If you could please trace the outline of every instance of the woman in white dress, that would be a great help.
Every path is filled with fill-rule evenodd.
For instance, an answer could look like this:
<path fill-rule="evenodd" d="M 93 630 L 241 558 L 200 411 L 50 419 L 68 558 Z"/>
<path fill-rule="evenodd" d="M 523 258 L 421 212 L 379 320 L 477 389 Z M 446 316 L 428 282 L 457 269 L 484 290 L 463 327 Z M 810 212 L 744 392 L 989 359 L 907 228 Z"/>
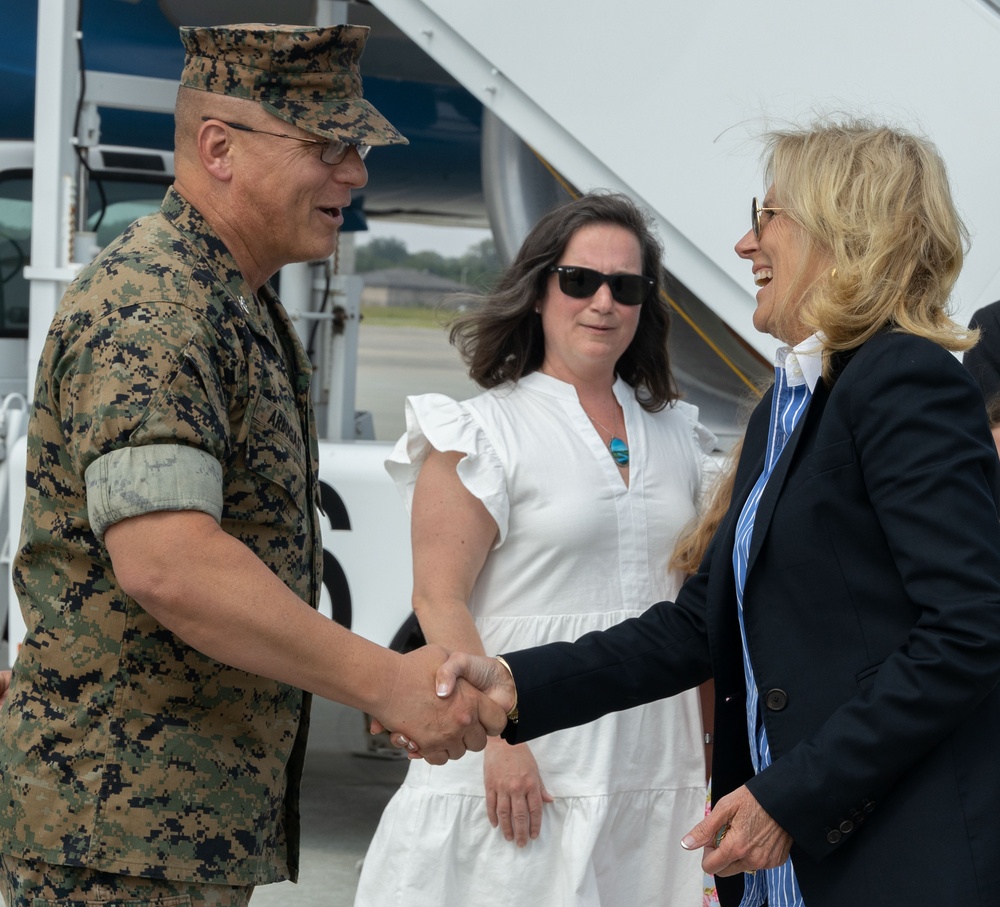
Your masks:
<path fill-rule="evenodd" d="M 492 653 L 577 637 L 636 615 L 650 602 L 672 598 L 680 581 L 667 567 L 675 538 L 695 515 L 704 464 L 715 438 L 697 423 L 697 409 L 678 400 L 667 357 L 668 311 L 661 290 L 661 249 L 645 215 L 622 195 L 592 194 L 564 205 L 539 220 L 495 291 L 454 324 L 451 335 L 484 393 L 462 404 L 436 393 L 407 399 L 407 431 L 386 463 L 411 508 L 414 575 L 413 606 L 427 641 L 467 652 Z M 514 747 L 492 737 L 484 751 L 437 768 L 417 759 L 385 811 L 364 862 L 356 902 L 357 907 L 521 904 L 700 907 L 704 881 L 699 859 L 675 844 L 705 813 L 704 729 L 696 690 L 671 699 L 609 715 L 589 725 Z"/>

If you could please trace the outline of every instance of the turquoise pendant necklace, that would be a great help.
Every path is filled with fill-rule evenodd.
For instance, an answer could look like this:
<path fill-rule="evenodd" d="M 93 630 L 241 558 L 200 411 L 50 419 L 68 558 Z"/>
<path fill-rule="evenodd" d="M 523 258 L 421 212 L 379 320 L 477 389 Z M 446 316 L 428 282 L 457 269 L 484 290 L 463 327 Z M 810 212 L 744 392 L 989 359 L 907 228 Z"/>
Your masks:
<path fill-rule="evenodd" d="M 627 443 L 622 439 L 617 436 L 617 432 L 613 432 L 593 417 L 586 413 L 593 423 L 608 433 L 611 437 L 607 445 L 609 451 L 616 464 L 621 467 L 626 467 L 629 463 L 629 449 Z M 617 430 L 617 412 L 616 414 L 615 426 Z"/>
<path fill-rule="evenodd" d="M 623 467 L 629 465 L 629 449 L 625 441 L 617 437 L 613 437 L 607 446 L 616 464 Z"/>

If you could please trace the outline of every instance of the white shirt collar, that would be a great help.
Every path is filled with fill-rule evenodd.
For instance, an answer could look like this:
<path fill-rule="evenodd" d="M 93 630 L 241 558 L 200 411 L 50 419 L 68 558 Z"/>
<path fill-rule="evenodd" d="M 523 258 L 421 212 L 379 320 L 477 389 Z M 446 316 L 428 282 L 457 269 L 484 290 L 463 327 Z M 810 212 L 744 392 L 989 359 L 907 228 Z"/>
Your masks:
<path fill-rule="evenodd" d="M 823 370 L 823 347 L 822 338 L 819 333 L 815 333 L 798 344 L 794 347 L 783 346 L 778 348 L 775 355 L 775 365 L 784 367 L 788 386 L 793 387 L 804 383 L 808 385 L 810 393 L 814 391 Z"/>

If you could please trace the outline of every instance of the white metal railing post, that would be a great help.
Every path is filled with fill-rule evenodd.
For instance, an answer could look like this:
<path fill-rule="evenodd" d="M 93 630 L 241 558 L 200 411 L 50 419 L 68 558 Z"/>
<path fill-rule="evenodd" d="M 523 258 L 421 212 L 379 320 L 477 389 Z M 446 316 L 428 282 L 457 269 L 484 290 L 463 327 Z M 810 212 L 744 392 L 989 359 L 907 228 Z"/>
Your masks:
<path fill-rule="evenodd" d="M 328 431 L 331 437 L 343 440 L 354 440 L 357 436 L 355 424 L 356 415 L 357 357 L 360 317 L 360 298 L 364 279 L 358 275 L 337 274 L 331 279 L 331 289 L 336 316 L 326 377 L 329 383 L 327 418 Z"/>
<path fill-rule="evenodd" d="M 79 0 L 38 0 L 38 33 L 47 37 L 38 43 L 38 57 L 36 63 L 33 183 L 32 188 L 32 247 L 30 264 L 23 272 L 30 283 L 27 391 L 32 396 L 37 365 L 47 330 L 66 285 L 79 270 L 73 264 L 72 244 L 75 225 L 75 154 L 66 136 L 72 136 L 75 105 L 79 90 L 76 26 Z"/>
<path fill-rule="evenodd" d="M 28 413 L 26 403 L 19 394 L 10 394 L 0 404 L 0 434 L 4 448 L 3 461 L 0 465 L 0 477 L 5 507 L 0 507 L 0 512 L 6 510 L 6 524 L 0 527 L 0 535 L 3 539 L 0 555 L 0 570 L 3 574 L 5 586 L 4 595 L 7 605 L 6 621 L 8 642 L 7 665 L 12 665 L 25 635 L 26 627 L 14 589 L 11 570 L 13 558 L 18 546 L 25 489 L 24 473 L 26 456 L 26 445 L 24 437 Z"/>
<path fill-rule="evenodd" d="M 316 0 L 315 24 L 319 26 L 325 26 L 343 24 L 347 23 L 347 17 L 348 3 L 344 0 Z"/>

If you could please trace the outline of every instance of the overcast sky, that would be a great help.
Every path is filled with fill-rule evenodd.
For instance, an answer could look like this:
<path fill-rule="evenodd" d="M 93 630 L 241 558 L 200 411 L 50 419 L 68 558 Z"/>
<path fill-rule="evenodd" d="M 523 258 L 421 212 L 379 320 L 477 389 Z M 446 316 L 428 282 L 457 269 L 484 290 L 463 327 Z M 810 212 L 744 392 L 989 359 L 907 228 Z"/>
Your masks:
<path fill-rule="evenodd" d="M 491 235 L 489 230 L 454 227 L 439 227 L 410 223 L 368 220 L 368 230 L 357 235 L 357 245 L 362 246 L 374 238 L 395 238 L 405 243 L 408 252 L 434 251 L 446 258 L 460 257 L 471 247 Z"/>

